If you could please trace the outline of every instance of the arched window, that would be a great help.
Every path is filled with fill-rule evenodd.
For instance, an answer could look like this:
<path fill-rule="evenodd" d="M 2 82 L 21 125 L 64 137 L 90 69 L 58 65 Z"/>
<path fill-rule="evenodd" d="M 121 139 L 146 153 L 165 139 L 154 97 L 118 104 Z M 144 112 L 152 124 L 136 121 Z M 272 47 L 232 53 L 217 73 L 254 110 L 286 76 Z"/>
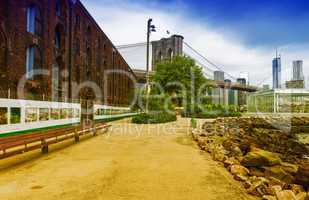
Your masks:
<path fill-rule="evenodd" d="M 62 9 L 61 8 L 61 0 L 56 0 L 56 9 L 55 7 L 56 11 L 56 15 L 58 16 L 61 16 Z"/>
<path fill-rule="evenodd" d="M 75 26 L 78 31 L 80 29 L 81 19 L 80 21 L 80 16 L 78 15 L 76 15 L 75 20 Z"/>
<path fill-rule="evenodd" d="M 91 69 L 90 71 L 92 60 L 91 49 L 89 48 L 87 48 L 87 50 L 86 57 L 87 55 L 86 62 L 87 62 L 86 65 L 86 70 L 87 76 L 88 78 L 91 74 Z"/>
<path fill-rule="evenodd" d="M 170 49 L 168 49 L 167 55 L 169 60 L 170 58 L 170 61 L 173 57 L 173 51 L 170 47 Z"/>
<path fill-rule="evenodd" d="M 81 80 L 80 74 L 80 70 L 81 70 L 79 65 L 77 65 L 76 68 L 76 82 L 79 83 L 80 83 L 80 78 Z"/>
<path fill-rule="evenodd" d="M 28 47 L 26 51 L 26 76 L 28 79 L 32 79 L 33 77 L 33 70 L 37 69 L 41 69 L 42 64 L 41 53 L 39 47 L 34 45 L 29 47 Z"/>
<path fill-rule="evenodd" d="M 62 38 L 61 37 L 61 29 L 59 25 L 57 25 L 55 29 L 55 36 L 54 40 L 55 46 L 57 49 L 60 49 L 62 44 L 61 45 L 62 40 L 61 42 Z"/>
<path fill-rule="evenodd" d="M 75 53 L 76 55 L 80 55 L 80 42 L 79 38 L 76 38 L 75 43 Z"/>
<path fill-rule="evenodd" d="M 158 61 L 161 61 L 162 59 L 162 53 L 163 52 L 159 51 L 157 57 Z"/>
<path fill-rule="evenodd" d="M 33 5 L 32 5 L 27 8 L 27 31 L 30 33 L 40 36 L 42 33 L 42 16 L 40 11 L 37 6 Z"/>
<path fill-rule="evenodd" d="M 97 58 L 96 56 L 97 68 L 99 69 L 101 67 L 102 59 L 102 48 L 101 39 L 99 36 L 97 42 L 98 43 Z"/>
<path fill-rule="evenodd" d="M 91 31 L 91 27 L 89 26 L 88 25 L 87 30 L 86 36 L 87 44 L 89 47 L 91 44 L 91 36 L 92 32 Z"/>

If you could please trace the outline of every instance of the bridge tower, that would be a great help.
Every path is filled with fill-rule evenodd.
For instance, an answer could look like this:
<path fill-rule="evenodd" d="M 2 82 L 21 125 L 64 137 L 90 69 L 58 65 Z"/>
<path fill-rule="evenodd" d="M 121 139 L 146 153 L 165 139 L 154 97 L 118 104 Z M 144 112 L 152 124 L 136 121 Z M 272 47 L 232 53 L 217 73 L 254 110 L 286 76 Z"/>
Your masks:
<path fill-rule="evenodd" d="M 167 38 L 162 38 L 161 40 L 155 41 L 152 42 L 152 71 L 155 71 L 156 69 L 156 64 L 161 61 L 166 59 L 170 59 L 178 55 L 183 55 L 183 41 L 184 37 L 180 35 L 172 35 L 171 37 Z"/>

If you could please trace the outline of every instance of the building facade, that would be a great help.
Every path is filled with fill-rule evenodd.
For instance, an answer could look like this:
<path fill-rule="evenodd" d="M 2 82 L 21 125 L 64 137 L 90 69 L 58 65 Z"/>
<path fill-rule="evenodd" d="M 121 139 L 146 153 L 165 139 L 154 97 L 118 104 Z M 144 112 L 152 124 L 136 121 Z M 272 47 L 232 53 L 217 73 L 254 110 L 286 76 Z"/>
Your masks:
<path fill-rule="evenodd" d="M 0 6 L 0 97 L 5 98 L 22 98 L 40 100 L 63 101 L 70 101 L 70 99 L 92 99 L 96 101 L 104 102 L 110 105 L 124 105 L 128 104 L 128 97 L 134 88 L 134 73 L 126 62 L 90 14 L 79 0 L 2 0 Z M 24 96 L 17 91 L 23 91 Z"/>
<path fill-rule="evenodd" d="M 273 59 L 272 63 L 272 67 L 273 83 L 273 89 L 276 89 L 281 87 L 281 58 L 279 57 L 277 57 Z"/>
<path fill-rule="evenodd" d="M 301 60 L 295 60 L 297 61 L 293 61 L 293 80 L 296 81 L 300 80 L 304 80 L 303 69 L 303 61 Z"/>
<path fill-rule="evenodd" d="M 289 81 L 286 81 L 286 88 L 289 89 L 301 89 L 305 88 L 305 85 L 304 80 L 293 80 Z"/>
<path fill-rule="evenodd" d="M 225 77 L 224 76 L 224 72 L 222 71 L 214 71 L 214 80 L 217 81 L 224 81 Z"/>

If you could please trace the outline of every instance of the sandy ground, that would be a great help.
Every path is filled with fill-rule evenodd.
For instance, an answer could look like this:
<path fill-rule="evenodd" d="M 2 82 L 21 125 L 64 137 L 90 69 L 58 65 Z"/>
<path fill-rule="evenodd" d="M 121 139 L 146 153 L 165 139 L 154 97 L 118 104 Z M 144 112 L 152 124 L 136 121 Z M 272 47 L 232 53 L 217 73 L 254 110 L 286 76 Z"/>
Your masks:
<path fill-rule="evenodd" d="M 242 200 L 253 199 L 247 195 L 239 182 L 234 181 L 230 174 L 221 166 L 212 160 L 209 155 L 200 151 L 192 141 L 189 132 L 189 120 L 181 119 L 176 122 L 163 125 L 133 125 L 124 120 L 112 123 L 113 127 L 108 134 L 86 139 L 77 144 L 69 146 L 65 144 L 53 147 L 51 152 L 46 155 L 42 155 L 38 152 L 29 153 L 5 160 L 0 162 L 0 199 L 11 200 L 50 200 L 54 199 L 63 200 L 71 199 L 80 200 L 102 199 L 107 200 L 121 199 L 144 200 L 163 200 L 168 199 L 175 200 L 179 199 L 194 200 L 202 199 L 207 200 Z"/>

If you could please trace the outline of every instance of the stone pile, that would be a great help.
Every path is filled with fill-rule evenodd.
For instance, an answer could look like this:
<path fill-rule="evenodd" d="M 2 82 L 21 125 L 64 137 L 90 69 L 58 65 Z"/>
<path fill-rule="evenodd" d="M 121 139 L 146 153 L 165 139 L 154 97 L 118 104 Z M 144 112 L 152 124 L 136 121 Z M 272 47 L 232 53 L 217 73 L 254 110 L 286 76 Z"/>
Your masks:
<path fill-rule="evenodd" d="M 283 200 L 309 200 L 309 162 L 305 158 L 309 153 L 309 147 L 297 141 L 293 127 L 296 126 L 300 129 L 305 129 L 308 124 L 309 127 L 309 118 L 293 118 L 288 120 L 281 118 L 268 118 L 248 117 L 246 118 L 220 118 L 212 122 L 206 122 L 203 126 L 202 130 L 195 129 L 192 133 L 200 148 L 210 153 L 214 160 L 221 162 L 227 170 L 229 170 L 235 179 L 242 182 L 244 186 L 250 194 L 266 199 Z"/>

